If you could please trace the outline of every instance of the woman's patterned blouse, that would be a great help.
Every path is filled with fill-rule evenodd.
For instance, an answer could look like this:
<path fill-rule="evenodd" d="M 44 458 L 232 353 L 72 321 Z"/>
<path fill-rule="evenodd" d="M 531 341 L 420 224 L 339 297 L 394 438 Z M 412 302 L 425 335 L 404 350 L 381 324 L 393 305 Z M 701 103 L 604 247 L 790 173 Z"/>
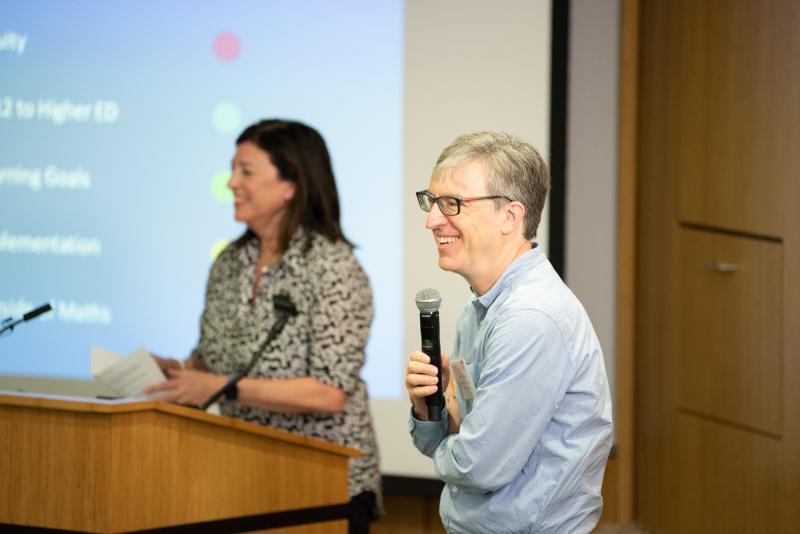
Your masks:
<path fill-rule="evenodd" d="M 372 318 L 371 287 L 349 244 L 341 241 L 335 243 L 320 235 L 299 229 L 295 234 L 282 258 L 262 276 L 257 297 L 251 306 L 252 291 L 259 252 L 258 240 L 254 237 L 242 245 L 232 244 L 223 251 L 213 265 L 207 285 L 205 307 L 201 320 L 200 340 L 195 352 L 214 374 L 228 375 L 245 368 L 257 352 L 257 361 L 247 376 L 271 379 L 309 377 L 342 390 L 348 395 L 344 411 L 336 414 L 312 413 L 276 413 L 225 401 L 219 404 L 223 414 L 355 448 L 363 452 L 363 457 L 349 460 L 349 493 L 351 497 L 365 491 L 373 491 L 381 502 L 378 455 L 365 384 L 360 377 Z M 299 313 L 290 319 L 282 331 L 265 349 L 261 347 L 275 319 L 272 296 L 281 293 L 288 295 Z"/>

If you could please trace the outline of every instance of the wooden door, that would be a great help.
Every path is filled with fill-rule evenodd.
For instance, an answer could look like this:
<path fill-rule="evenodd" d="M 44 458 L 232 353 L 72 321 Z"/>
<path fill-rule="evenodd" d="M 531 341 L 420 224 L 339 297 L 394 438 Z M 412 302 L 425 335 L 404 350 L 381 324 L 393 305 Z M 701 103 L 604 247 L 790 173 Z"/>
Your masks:
<path fill-rule="evenodd" d="M 800 2 L 793 0 L 641 0 L 640 7 L 637 168 L 636 371 L 637 406 L 636 515 L 651 531 L 673 533 L 800 533 Z"/>

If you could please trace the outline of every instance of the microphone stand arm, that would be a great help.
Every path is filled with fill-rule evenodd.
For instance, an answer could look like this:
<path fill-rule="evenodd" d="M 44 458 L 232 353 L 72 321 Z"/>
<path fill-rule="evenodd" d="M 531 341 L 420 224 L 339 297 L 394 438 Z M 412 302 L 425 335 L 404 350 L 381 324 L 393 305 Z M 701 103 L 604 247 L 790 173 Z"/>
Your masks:
<path fill-rule="evenodd" d="M 15 321 L 6 324 L 1 328 L 0 329 L 0 335 L 4 334 L 7 331 L 13 331 L 14 327 L 19 324 L 25 321 L 22 318 Z"/>
<path fill-rule="evenodd" d="M 0 335 L 1 335 L 8 331 L 13 331 L 14 327 L 23 322 L 29 321 L 39 316 L 52 310 L 52 306 L 48 303 L 24 314 L 22 318 L 12 322 L 10 318 L 4 320 L 0 329 Z"/>
<path fill-rule="evenodd" d="M 289 318 L 289 314 L 281 314 L 273 325 L 266 338 L 259 348 L 253 355 L 247 366 L 243 369 L 231 375 L 225 385 L 216 392 L 200 406 L 201 410 L 205 411 L 213 404 L 234 387 L 243 377 L 247 375 L 254 366 L 259 356 L 268 345 L 279 335 Z"/>

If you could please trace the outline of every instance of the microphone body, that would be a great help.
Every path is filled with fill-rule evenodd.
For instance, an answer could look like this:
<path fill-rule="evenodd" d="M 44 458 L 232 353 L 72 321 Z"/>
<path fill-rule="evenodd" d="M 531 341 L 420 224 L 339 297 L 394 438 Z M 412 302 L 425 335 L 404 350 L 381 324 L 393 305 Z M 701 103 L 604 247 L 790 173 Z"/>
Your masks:
<path fill-rule="evenodd" d="M 436 367 L 438 380 L 437 387 L 437 392 L 425 398 L 429 421 L 440 421 L 444 403 L 442 384 L 442 376 L 439 319 L 438 309 L 441 303 L 441 297 L 437 290 L 431 289 L 424 289 L 417 293 L 415 301 L 420 313 L 421 350 L 430 357 L 430 363 Z"/>
<path fill-rule="evenodd" d="M 422 346 L 422 351 L 430 357 L 430 363 L 437 367 L 439 380 L 437 384 L 437 392 L 425 398 L 428 413 L 428 419 L 431 421 L 439 421 L 444 404 L 441 375 L 442 374 L 441 363 L 441 358 L 439 320 L 439 316 L 438 311 L 420 313 L 420 326 Z"/>
<path fill-rule="evenodd" d="M 52 306 L 48 303 L 46 303 L 23 315 L 23 321 L 28 321 L 37 317 L 43 314 L 52 310 Z"/>

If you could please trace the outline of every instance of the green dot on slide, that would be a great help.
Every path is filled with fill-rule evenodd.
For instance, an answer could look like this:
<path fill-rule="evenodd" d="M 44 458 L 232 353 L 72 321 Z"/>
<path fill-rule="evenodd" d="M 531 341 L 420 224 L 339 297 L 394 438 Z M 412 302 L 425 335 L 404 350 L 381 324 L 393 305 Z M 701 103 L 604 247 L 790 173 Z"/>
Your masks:
<path fill-rule="evenodd" d="M 211 182 L 211 192 L 213 197 L 217 202 L 226 204 L 232 202 L 234 198 L 232 191 L 227 187 L 227 183 L 230 178 L 230 171 L 221 171 L 213 175 Z"/>
<path fill-rule="evenodd" d="M 216 241 L 211 245 L 210 254 L 210 258 L 213 262 L 217 257 L 225 248 L 230 242 L 226 239 L 220 239 Z"/>
<path fill-rule="evenodd" d="M 214 107 L 213 114 L 213 119 L 214 127 L 220 132 L 226 134 L 234 133 L 240 128 L 241 122 L 241 112 L 239 108 L 235 103 L 229 102 L 221 102 Z"/>

